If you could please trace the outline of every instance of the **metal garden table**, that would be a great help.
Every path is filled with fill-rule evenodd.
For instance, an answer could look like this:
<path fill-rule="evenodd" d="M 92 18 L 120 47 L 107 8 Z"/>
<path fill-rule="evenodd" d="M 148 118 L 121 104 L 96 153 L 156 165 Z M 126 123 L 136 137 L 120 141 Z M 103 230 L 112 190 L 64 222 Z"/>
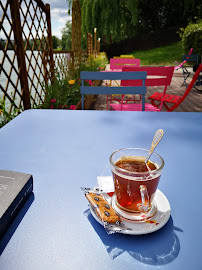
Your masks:
<path fill-rule="evenodd" d="M 54 110 L 29 110 L 22 113 L 0 130 L 0 150 L 1 169 L 29 173 L 33 175 L 34 181 L 34 191 L 0 242 L 0 270 L 64 270 L 68 269 L 105 270 L 163 269 L 174 270 L 202 269 L 202 261 L 201 257 L 202 241 L 201 226 L 202 222 L 201 205 L 202 182 L 201 175 L 202 127 L 202 113 L 130 112 L 108 111 L 76 111 Z M 80 188 L 81 186 L 92 187 L 97 184 L 97 176 L 101 174 L 109 159 L 110 154 L 115 150 L 126 147 L 134 147 L 149 148 L 155 131 L 160 128 L 166 133 L 155 151 L 165 159 L 165 167 L 160 181 L 159 188 L 169 200 L 171 207 L 171 216 L 167 224 L 162 228 L 154 233 L 142 235 L 107 234 L 104 228 L 94 219 L 89 210 L 88 203 Z M 109 166 L 105 174 L 110 175 Z"/>

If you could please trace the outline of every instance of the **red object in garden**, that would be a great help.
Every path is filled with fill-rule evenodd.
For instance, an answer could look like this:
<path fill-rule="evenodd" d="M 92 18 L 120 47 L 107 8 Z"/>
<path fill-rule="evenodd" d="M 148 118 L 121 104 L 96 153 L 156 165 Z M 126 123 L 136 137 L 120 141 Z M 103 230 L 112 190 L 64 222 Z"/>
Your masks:
<path fill-rule="evenodd" d="M 200 64 L 192 80 L 188 86 L 182 97 L 181 96 L 166 94 L 165 95 L 163 98 L 163 104 L 166 108 L 168 112 L 170 112 L 177 108 L 184 100 L 190 92 L 194 85 L 202 69 L 202 64 Z M 152 104 L 157 107 L 161 104 L 159 102 L 158 104 L 155 102 L 158 102 L 162 100 L 162 93 L 156 92 L 151 96 L 148 98 L 150 99 Z M 168 104 L 173 104 L 170 108 L 168 105 Z"/>

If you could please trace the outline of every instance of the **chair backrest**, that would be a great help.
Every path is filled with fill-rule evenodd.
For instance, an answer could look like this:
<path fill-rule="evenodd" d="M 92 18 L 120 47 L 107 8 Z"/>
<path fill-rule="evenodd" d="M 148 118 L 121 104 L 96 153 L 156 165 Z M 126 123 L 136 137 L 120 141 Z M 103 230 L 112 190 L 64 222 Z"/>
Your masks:
<path fill-rule="evenodd" d="M 135 67 L 139 67 L 140 63 L 140 59 L 124 58 L 111 58 L 110 61 L 110 69 L 113 70 L 121 70 L 123 67 L 128 66 Z"/>
<path fill-rule="evenodd" d="M 146 66 L 144 67 L 123 67 L 122 71 L 146 71 L 147 73 L 147 78 L 145 84 L 147 86 L 164 86 L 163 96 L 164 98 L 167 88 L 171 83 L 172 78 L 174 70 L 174 67 L 166 66 L 166 67 Z M 124 80 L 120 82 L 122 86 L 137 86 L 142 82 L 138 81 L 130 80 L 124 81 Z M 159 108 L 161 110 L 163 104 L 163 100 L 162 98 L 162 102 Z"/>
<path fill-rule="evenodd" d="M 197 55 L 192 55 L 194 54 L 190 55 L 183 55 L 182 57 L 182 61 L 186 61 L 184 60 L 189 61 L 195 62 L 195 64 L 198 64 L 199 62 L 199 56 Z"/>
<path fill-rule="evenodd" d="M 119 59 L 122 58 L 133 59 L 136 57 L 133 55 L 122 55 L 118 56 L 114 56 L 113 58 Z"/>
<path fill-rule="evenodd" d="M 196 71 L 195 75 L 194 75 L 192 80 L 189 84 L 183 95 L 179 101 L 177 102 L 168 110 L 166 111 L 170 112 L 177 108 L 184 100 L 190 92 L 194 85 L 199 75 L 202 70 L 202 65 L 201 63 L 198 67 L 197 71 Z"/>
<path fill-rule="evenodd" d="M 84 109 L 84 95 L 87 94 L 94 95 L 98 95 L 125 94 L 141 94 L 142 96 L 142 110 L 144 110 L 145 106 L 145 99 L 146 89 L 145 82 L 147 75 L 147 73 L 143 71 L 144 72 L 101 72 L 85 71 L 81 71 L 80 73 L 80 77 L 82 81 L 82 84 L 80 88 L 80 92 L 82 97 L 82 109 Z M 84 81 L 87 80 L 132 80 L 130 79 L 141 81 L 141 85 L 131 87 L 119 86 L 121 87 L 114 86 L 116 87 L 102 86 L 104 85 L 98 86 L 84 86 Z"/>
<path fill-rule="evenodd" d="M 137 71 L 135 72 L 142 71 L 146 71 L 147 73 L 147 78 L 145 84 L 147 86 L 166 86 L 170 85 L 172 79 L 174 68 L 175 67 L 169 66 L 163 67 L 149 66 L 145 66 L 143 67 L 123 67 L 122 69 L 123 73 L 125 71 Z M 137 85 L 142 82 L 140 82 L 131 80 L 132 81 L 128 80 L 126 81 L 122 80 L 121 83 L 122 86 L 132 86 Z"/>
<path fill-rule="evenodd" d="M 130 58 L 134 59 L 136 57 L 133 55 L 120 55 L 121 58 Z"/>
<path fill-rule="evenodd" d="M 184 59 L 186 60 L 183 60 L 181 64 L 180 64 L 174 68 L 176 70 L 182 67 L 187 61 L 188 58 L 189 60 L 189 57 L 192 53 L 193 52 L 193 48 L 191 48 L 188 54 L 189 55 L 185 55 L 188 56 Z"/>

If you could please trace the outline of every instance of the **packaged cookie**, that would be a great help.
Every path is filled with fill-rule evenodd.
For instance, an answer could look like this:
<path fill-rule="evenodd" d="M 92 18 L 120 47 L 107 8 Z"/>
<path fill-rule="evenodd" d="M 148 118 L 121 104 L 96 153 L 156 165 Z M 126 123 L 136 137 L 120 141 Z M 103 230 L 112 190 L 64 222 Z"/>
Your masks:
<path fill-rule="evenodd" d="M 123 225 L 121 221 L 120 217 L 105 198 L 104 195 L 94 190 L 89 189 L 85 189 L 85 195 L 90 204 L 90 207 L 96 216 L 101 222 L 104 227 L 109 234 L 116 232 L 119 232 L 122 228 Z"/>

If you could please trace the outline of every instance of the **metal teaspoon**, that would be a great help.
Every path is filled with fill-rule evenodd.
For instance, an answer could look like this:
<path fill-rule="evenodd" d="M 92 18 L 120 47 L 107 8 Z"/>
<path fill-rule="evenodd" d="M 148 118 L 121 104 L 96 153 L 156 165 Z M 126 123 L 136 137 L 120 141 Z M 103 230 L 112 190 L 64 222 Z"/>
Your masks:
<path fill-rule="evenodd" d="M 163 137 L 164 131 L 162 129 L 158 129 L 160 130 L 157 130 L 154 136 L 150 149 L 148 155 L 145 160 L 146 165 L 151 155 L 158 144 L 162 138 Z"/>

